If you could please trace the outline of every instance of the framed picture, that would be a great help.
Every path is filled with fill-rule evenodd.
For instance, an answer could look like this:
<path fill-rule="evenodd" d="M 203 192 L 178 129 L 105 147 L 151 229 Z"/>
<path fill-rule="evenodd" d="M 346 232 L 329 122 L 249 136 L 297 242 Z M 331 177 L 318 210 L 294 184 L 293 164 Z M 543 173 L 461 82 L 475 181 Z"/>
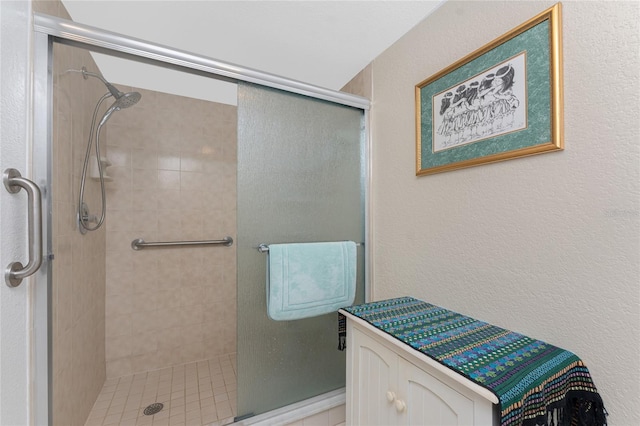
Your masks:
<path fill-rule="evenodd" d="M 559 3 L 420 83 L 416 87 L 416 175 L 426 175 L 536 154 L 563 149 L 561 22 L 561 5 Z"/>

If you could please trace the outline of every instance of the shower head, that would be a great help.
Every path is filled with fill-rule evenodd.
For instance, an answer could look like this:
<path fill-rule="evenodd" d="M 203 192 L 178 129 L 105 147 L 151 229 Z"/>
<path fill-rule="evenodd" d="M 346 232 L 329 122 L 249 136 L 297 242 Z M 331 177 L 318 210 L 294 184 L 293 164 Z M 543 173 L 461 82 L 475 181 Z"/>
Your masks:
<path fill-rule="evenodd" d="M 115 107 L 118 109 L 124 109 L 134 105 L 141 99 L 141 94 L 138 92 L 131 92 L 123 93 L 121 91 L 112 105 L 111 108 Z"/>
<path fill-rule="evenodd" d="M 137 92 L 130 92 L 124 93 L 120 91 L 114 86 L 110 83 L 104 81 L 105 84 L 112 96 L 116 99 L 112 107 L 117 106 L 118 109 L 122 109 L 127 108 L 136 104 L 141 98 L 141 94 Z"/>
<path fill-rule="evenodd" d="M 109 112 L 113 107 L 116 110 L 127 108 L 137 103 L 141 98 L 141 94 L 137 92 L 132 92 L 124 93 L 120 91 L 113 85 L 104 79 L 101 75 L 87 71 L 86 67 L 82 67 L 81 72 L 86 80 L 90 76 L 98 79 L 102 81 L 105 85 L 109 91 L 112 96 L 116 99 L 112 105 L 107 112 Z"/>
<path fill-rule="evenodd" d="M 126 93 L 118 92 L 118 96 L 114 95 L 116 99 L 103 116 L 98 126 L 99 128 L 106 123 L 107 120 L 109 119 L 113 112 L 135 105 L 141 98 L 141 94 L 137 92 L 128 92 Z"/>
<path fill-rule="evenodd" d="M 138 92 L 130 92 L 124 93 L 119 90 L 113 85 L 104 79 L 101 75 L 87 71 L 87 70 L 84 66 L 80 71 L 85 79 L 92 77 L 96 78 L 102 81 L 108 89 L 110 94 L 115 98 L 114 102 L 105 113 L 99 123 L 99 127 L 105 124 L 112 114 L 114 112 L 135 105 L 141 98 L 141 94 Z M 74 72 L 78 70 L 70 70 Z"/>

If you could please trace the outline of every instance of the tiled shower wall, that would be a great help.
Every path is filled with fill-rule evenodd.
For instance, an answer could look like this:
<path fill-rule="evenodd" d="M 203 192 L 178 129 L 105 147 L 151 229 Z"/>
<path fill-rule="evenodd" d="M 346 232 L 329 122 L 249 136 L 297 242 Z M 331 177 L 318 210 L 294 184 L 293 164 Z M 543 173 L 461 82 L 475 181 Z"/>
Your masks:
<path fill-rule="evenodd" d="M 109 133 L 107 156 L 113 165 L 106 171 L 113 180 L 107 184 L 108 209 L 106 271 L 106 350 L 107 376 L 111 378 L 206 359 L 236 351 L 236 264 L 235 247 L 210 246 L 132 250 L 131 241 L 138 238 L 150 241 L 210 240 L 236 235 L 236 107 L 161 93 L 118 86 L 122 90 L 137 90 L 143 95 L 139 104 L 115 113 L 108 123 Z"/>
<path fill-rule="evenodd" d="M 105 91 L 104 85 L 97 79 L 84 80 L 81 74 L 67 71 L 85 66 L 92 71 L 98 69 L 86 50 L 55 44 L 53 71 L 53 138 L 52 198 L 53 202 L 52 223 L 52 248 L 55 258 L 52 264 L 52 322 L 51 326 L 52 364 L 52 405 L 54 425 L 83 425 L 105 381 L 105 258 L 106 238 L 104 228 L 81 236 L 75 221 L 80 177 L 89 131 L 91 115 L 97 101 Z M 57 2 L 38 2 L 33 4 L 36 11 L 68 18 L 63 6 Z M 96 182 L 87 181 L 86 199 L 94 214 L 100 207 L 100 191 Z"/>

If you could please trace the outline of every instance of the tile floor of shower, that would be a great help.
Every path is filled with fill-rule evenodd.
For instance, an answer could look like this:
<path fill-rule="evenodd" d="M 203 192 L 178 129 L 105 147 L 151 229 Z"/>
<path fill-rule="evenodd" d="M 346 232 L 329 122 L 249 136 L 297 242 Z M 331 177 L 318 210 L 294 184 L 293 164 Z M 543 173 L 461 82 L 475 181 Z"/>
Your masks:
<path fill-rule="evenodd" d="M 237 411 L 236 403 L 237 389 L 237 372 L 236 353 L 210 359 L 122 377 L 107 379 L 84 426 L 105 426 L 109 425 L 130 426 L 146 425 L 181 426 L 204 425 L 219 426 L 232 423 Z M 144 409 L 154 403 L 161 403 L 165 406 L 155 415 L 144 415 Z"/>

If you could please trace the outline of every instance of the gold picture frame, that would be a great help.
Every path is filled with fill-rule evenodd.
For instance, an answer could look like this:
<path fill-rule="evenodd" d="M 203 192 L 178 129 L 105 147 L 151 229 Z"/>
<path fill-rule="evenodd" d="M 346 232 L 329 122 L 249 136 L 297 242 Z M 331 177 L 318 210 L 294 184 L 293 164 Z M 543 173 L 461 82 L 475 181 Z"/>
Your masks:
<path fill-rule="evenodd" d="M 561 7 L 558 3 L 491 42 L 416 85 L 415 89 L 416 113 L 416 176 L 427 175 L 564 149 L 563 126 Z"/>

